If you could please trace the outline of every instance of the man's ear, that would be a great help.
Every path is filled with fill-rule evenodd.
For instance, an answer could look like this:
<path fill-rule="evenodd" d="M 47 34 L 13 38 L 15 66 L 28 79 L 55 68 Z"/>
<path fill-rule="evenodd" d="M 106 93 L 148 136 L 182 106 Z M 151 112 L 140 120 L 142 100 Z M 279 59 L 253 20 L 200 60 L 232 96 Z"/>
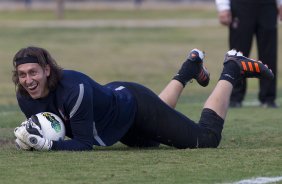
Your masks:
<path fill-rule="evenodd" d="M 51 72 L 51 69 L 49 64 L 47 64 L 44 69 L 45 72 L 47 77 L 49 77 Z"/>

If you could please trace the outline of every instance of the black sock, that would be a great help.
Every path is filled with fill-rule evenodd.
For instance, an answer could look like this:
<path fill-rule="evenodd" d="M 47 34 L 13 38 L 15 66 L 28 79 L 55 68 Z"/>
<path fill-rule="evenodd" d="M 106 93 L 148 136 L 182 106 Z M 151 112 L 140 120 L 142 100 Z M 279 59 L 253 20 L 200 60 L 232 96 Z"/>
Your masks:
<path fill-rule="evenodd" d="M 177 74 L 172 78 L 176 80 L 177 80 L 182 83 L 184 88 L 188 81 L 190 81 L 193 77 L 194 79 L 199 72 L 200 70 L 200 65 L 196 62 L 194 62 L 188 59 L 182 65 L 180 69 Z"/>
<path fill-rule="evenodd" d="M 241 77 L 240 72 L 240 67 L 234 62 L 230 61 L 226 63 L 225 62 L 223 70 L 219 79 L 220 80 L 224 80 L 228 81 L 234 86 L 236 83 L 240 78 Z"/>

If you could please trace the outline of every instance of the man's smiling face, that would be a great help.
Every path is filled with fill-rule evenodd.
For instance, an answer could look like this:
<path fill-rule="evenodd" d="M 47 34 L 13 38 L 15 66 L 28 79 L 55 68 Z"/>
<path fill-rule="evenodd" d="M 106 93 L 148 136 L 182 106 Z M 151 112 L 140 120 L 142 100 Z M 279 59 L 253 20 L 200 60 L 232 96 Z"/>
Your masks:
<path fill-rule="evenodd" d="M 49 65 L 43 68 L 37 63 L 26 63 L 18 66 L 17 67 L 17 71 L 19 79 L 19 82 L 29 94 L 33 99 L 35 99 L 42 98 L 47 96 L 49 92 L 47 81 L 48 76 L 49 78 L 50 73 L 50 69 Z"/>

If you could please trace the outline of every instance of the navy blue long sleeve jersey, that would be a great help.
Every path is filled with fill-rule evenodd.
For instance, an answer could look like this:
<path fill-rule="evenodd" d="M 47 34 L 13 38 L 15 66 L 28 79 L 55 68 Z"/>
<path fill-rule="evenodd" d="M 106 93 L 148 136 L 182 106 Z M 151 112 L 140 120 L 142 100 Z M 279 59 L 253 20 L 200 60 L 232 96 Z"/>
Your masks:
<path fill-rule="evenodd" d="M 89 77 L 79 72 L 64 69 L 62 77 L 55 91 L 50 91 L 47 97 L 39 99 L 35 99 L 17 94 L 17 97 L 20 108 L 27 118 L 40 112 L 51 112 L 56 114 L 61 117 L 64 122 L 66 129 L 66 135 L 72 139 L 53 142 L 52 150 L 89 150 L 93 149 L 93 145 L 108 146 L 117 142 L 127 132 L 133 121 L 136 109 L 136 103 L 131 93 L 125 88 L 114 83 L 102 86 Z"/>

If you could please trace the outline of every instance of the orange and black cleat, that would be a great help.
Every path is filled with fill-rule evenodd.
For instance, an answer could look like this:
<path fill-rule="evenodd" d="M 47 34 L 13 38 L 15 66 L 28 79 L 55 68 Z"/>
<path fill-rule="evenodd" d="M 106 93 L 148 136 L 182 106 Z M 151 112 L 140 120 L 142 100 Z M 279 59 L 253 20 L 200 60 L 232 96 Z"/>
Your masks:
<path fill-rule="evenodd" d="M 206 87 L 209 83 L 210 79 L 210 75 L 208 71 L 204 65 L 202 63 L 201 69 L 199 73 L 196 78 L 196 80 L 201 86 Z"/>
<path fill-rule="evenodd" d="M 177 74 L 173 77 L 173 79 L 177 80 L 185 86 L 188 81 L 192 82 L 192 79 L 196 79 L 196 80 L 200 85 L 204 87 L 208 85 L 210 80 L 210 75 L 206 68 L 205 68 L 203 64 L 204 60 L 203 60 L 205 56 L 204 52 L 201 51 L 197 49 L 192 49 L 194 50 L 191 50 L 186 60 L 182 65 L 180 69 Z"/>
<path fill-rule="evenodd" d="M 245 57 L 241 52 L 237 52 L 234 48 L 233 50 L 228 51 L 225 57 L 224 63 L 229 62 L 235 62 L 240 68 L 241 72 L 241 76 L 245 78 L 262 78 L 266 79 L 271 80 L 274 78 L 274 75 L 272 71 L 265 65 L 260 61 L 258 61 Z"/>
<path fill-rule="evenodd" d="M 204 54 L 205 53 L 197 49 L 193 49 L 190 53 L 189 57 L 188 59 L 193 62 L 197 62 L 200 67 L 199 73 L 197 74 L 195 78 L 198 83 L 202 86 L 205 87 L 209 84 L 210 78 L 210 74 L 206 68 L 203 64 Z"/>

